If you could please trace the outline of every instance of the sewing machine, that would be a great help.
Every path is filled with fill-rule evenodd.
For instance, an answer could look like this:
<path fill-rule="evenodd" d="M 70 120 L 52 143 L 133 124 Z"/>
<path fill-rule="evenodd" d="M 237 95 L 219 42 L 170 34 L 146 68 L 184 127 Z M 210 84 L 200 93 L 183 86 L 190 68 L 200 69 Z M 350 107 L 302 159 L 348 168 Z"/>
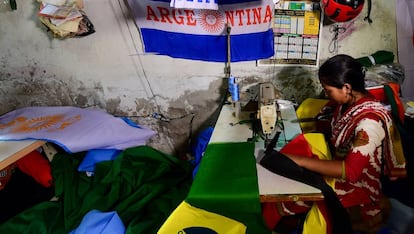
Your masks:
<path fill-rule="evenodd" d="M 265 83 L 260 83 L 259 86 L 258 108 L 257 113 L 257 119 L 260 120 L 262 132 L 267 136 L 272 135 L 276 128 L 276 123 L 278 119 L 278 106 L 276 101 L 274 87 L 270 81 Z"/>
<path fill-rule="evenodd" d="M 241 94 L 241 99 L 238 107 L 230 102 L 222 106 L 221 110 L 210 139 L 209 144 L 226 144 L 248 142 L 254 142 L 254 154 L 258 162 L 267 145 L 263 140 L 266 138 L 271 141 L 277 132 L 280 131 L 280 136 L 275 148 L 277 150 L 293 139 L 302 132 L 297 116 L 294 103 L 288 100 L 281 99 L 271 83 L 261 83 L 246 87 Z M 257 180 L 261 202 L 270 202 L 306 200 L 320 200 L 323 198 L 319 190 L 310 186 L 276 174 L 264 168 L 260 164 L 256 163 L 257 171 Z M 222 170 L 230 165 L 226 159 L 233 156 L 238 159 L 240 158 L 236 151 L 232 154 L 216 152 L 206 151 L 207 157 L 203 157 L 202 163 L 208 164 L 212 163 L 214 166 L 201 167 L 197 173 L 203 175 L 201 179 L 195 180 L 192 186 L 196 188 L 194 192 L 190 192 L 189 197 L 196 200 L 209 200 L 215 204 L 219 204 L 212 201 L 222 201 L 222 199 L 227 199 L 233 195 L 218 195 L 216 194 L 227 193 L 226 188 L 229 188 L 231 194 L 233 191 L 228 186 L 219 191 L 213 183 L 205 184 L 205 180 L 217 181 L 220 176 L 225 175 L 230 171 L 230 173 L 244 173 L 246 168 L 242 167 L 235 170 Z M 238 190 L 234 195 L 234 200 L 241 196 Z M 233 175 L 237 178 L 244 178 L 245 175 Z M 260 139 L 256 138 L 260 135 Z"/>
<path fill-rule="evenodd" d="M 271 141 L 278 131 L 280 132 L 279 147 L 294 138 L 301 130 L 299 123 L 298 123 L 294 105 L 295 104 L 288 100 L 279 99 L 272 82 L 263 82 L 254 85 L 245 90 L 241 95 L 241 100 L 232 103 L 234 121 L 236 122 L 229 124 L 232 126 L 239 125 L 247 122 L 251 123 L 250 131 L 253 136 L 247 140 L 251 141 L 264 141 L 264 149 Z"/>
<path fill-rule="evenodd" d="M 280 115 L 279 106 L 275 94 L 275 88 L 271 82 L 258 83 L 258 96 L 257 105 L 256 122 L 259 126 L 255 128 L 257 134 L 263 138 L 265 144 L 264 146 L 266 147 L 276 133 L 282 131 L 283 127 L 282 128 L 279 126 L 280 122 Z"/>

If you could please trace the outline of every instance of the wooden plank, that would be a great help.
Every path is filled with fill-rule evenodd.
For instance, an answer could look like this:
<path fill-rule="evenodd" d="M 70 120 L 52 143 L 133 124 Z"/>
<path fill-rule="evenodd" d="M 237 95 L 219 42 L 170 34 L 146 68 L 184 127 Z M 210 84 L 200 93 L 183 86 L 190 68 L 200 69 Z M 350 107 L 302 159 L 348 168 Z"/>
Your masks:
<path fill-rule="evenodd" d="M 262 203 L 265 202 L 280 202 L 299 201 L 317 201 L 325 199 L 321 193 L 316 193 L 314 194 L 284 194 L 264 195 L 260 195 L 260 200 Z"/>
<path fill-rule="evenodd" d="M 44 141 L 36 140 L 24 140 L 22 141 L 0 141 L 0 170 L 15 162 L 29 153 L 43 145 L 45 143 Z"/>

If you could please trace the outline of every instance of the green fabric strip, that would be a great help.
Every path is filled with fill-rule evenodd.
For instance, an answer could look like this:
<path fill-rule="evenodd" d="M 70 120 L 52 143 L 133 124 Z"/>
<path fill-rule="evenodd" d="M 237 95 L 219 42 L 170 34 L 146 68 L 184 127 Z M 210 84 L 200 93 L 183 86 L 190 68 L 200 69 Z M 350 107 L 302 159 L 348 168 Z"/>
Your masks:
<path fill-rule="evenodd" d="M 261 213 L 261 208 L 258 189 L 256 162 L 254 154 L 254 142 L 243 142 L 241 143 L 219 143 L 209 144 L 206 149 L 199 168 L 188 195 L 186 201 L 193 206 L 231 218 L 243 223 L 247 226 L 247 233 L 271 233 L 264 225 Z"/>

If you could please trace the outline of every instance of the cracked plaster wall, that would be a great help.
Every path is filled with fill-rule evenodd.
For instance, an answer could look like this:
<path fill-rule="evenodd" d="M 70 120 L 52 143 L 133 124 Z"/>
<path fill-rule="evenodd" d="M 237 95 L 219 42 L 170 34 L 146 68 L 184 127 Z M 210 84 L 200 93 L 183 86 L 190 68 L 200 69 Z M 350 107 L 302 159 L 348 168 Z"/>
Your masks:
<path fill-rule="evenodd" d="M 62 40 L 54 39 L 36 17 L 38 6 L 37 1 L 18 1 L 18 11 L 10 11 L 0 6 L 0 114 L 25 106 L 61 106 L 65 105 L 106 109 L 109 113 L 119 116 L 129 116 L 135 121 L 159 132 L 148 144 L 168 153 L 183 155 L 188 148 L 188 139 L 209 125 L 213 125 L 225 93 L 223 81 L 224 73 L 224 64 L 174 59 L 164 56 L 143 54 L 139 33 L 122 0 L 84 0 L 86 13 L 94 25 L 97 32 L 85 37 Z M 366 13 L 366 6 L 359 17 L 351 22 L 341 24 L 346 28 L 345 32 L 339 35 L 336 46 L 332 41 L 333 35 L 331 25 L 323 26 L 320 57 L 321 61 L 337 53 L 347 53 L 355 57 L 366 56 L 378 50 L 387 50 L 396 53 L 395 16 L 395 2 L 387 0 L 374 1 L 371 17 L 374 21 L 371 25 L 362 20 Z M 292 67 L 257 67 L 255 61 L 235 63 L 231 65 L 232 74 L 238 77 L 244 90 L 261 81 L 272 81 L 279 92 L 279 97 L 287 99 L 295 98 L 299 102 L 308 97 L 315 97 L 321 92 L 316 76 L 316 68 Z M 150 117 L 155 111 L 172 119 L 168 123 Z"/>

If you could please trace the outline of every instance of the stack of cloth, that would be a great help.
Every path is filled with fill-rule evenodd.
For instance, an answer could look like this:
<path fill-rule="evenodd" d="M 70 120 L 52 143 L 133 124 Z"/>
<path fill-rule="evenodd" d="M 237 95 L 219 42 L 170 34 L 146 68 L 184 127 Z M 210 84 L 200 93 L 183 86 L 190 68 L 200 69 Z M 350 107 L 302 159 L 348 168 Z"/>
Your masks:
<path fill-rule="evenodd" d="M 40 9 L 38 13 L 39 20 L 50 30 L 55 38 L 59 38 L 61 39 L 78 36 L 85 36 L 95 32 L 93 25 L 82 9 L 83 9 L 83 0 L 37 0 L 40 4 Z"/>

